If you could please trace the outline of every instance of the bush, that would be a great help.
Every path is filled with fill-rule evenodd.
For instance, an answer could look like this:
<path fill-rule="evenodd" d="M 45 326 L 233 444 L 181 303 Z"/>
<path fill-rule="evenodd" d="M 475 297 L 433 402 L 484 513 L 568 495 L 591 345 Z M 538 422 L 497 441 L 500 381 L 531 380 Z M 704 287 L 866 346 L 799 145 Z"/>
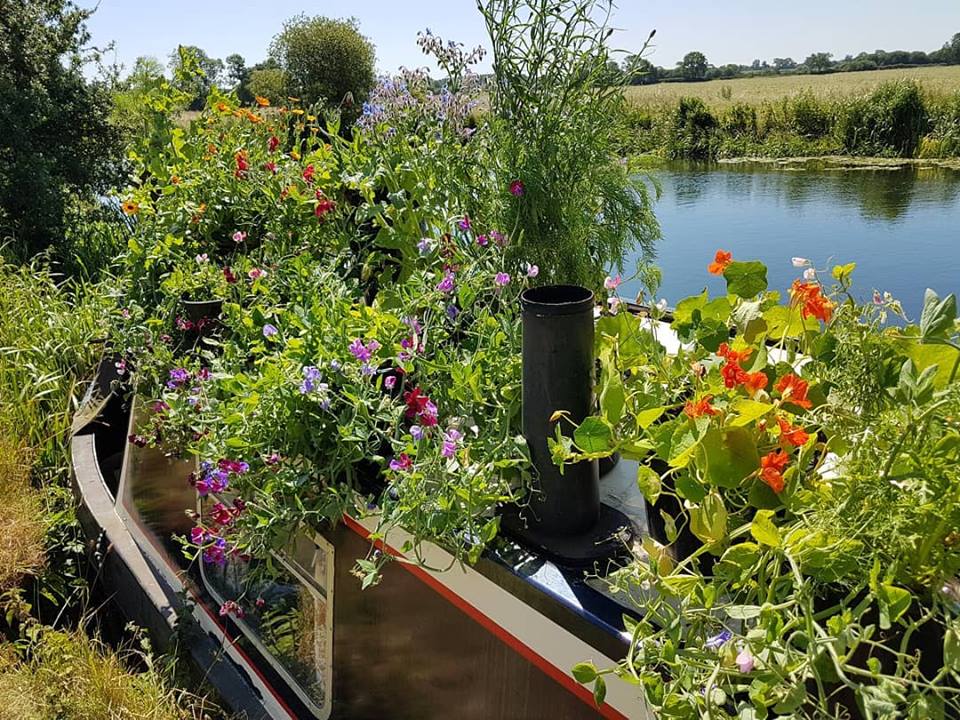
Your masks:
<path fill-rule="evenodd" d="M 937 101 L 930 104 L 930 110 L 932 130 L 921 142 L 918 156 L 926 158 L 943 158 L 960 156 L 960 90 Z"/>
<path fill-rule="evenodd" d="M 668 157 L 672 159 L 686 158 L 697 159 L 710 159 L 714 157 L 713 140 L 718 124 L 717 120 L 700 98 L 685 97 L 681 98 L 673 115 L 670 131 L 665 150 Z"/>
<path fill-rule="evenodd" d="M 870 95 L 852 100 L 843 107 L 837 119 L 837 134 L 847 153 L 858 155 L 913 157 L 922 137 L 930 129 L 930 120 L 920 85 L 913 81 L 896 81 L 882 84 Z"/>
<path fill-rule="evenodd" d="M 309 104 L 322 101 L 329 106 L 342 108 L 346 120 L 352 121 L 375 84 L 375 49 L 372 43 L 361 34 L 356 19 L 340 20 L 318 16 L 310 18 L 305 15 L 298 15 L 285 23 L 281 32 L 274 38 L 270 48 L 270 55 L 285 72 L 289 91 Z"/>
<path fill-rule="evenodd" d="M 251 95 L 267 98 L 273 101 L 281 101 L 288 95 L 287 78 L 283 70 L 276 68 L 264 68 L 251 71 L 246 87 Z"/>
<path fill-rule="evenodd" d="M 752 106 L 746 103 L 738 102 L 732 106 L 722 120 L 722 127 L 725 132 L 738 136 L 756 136 L 757 132 L 757 116 L 756 109 Z"/>
<path fill-rule="evenodd" d="M 84 24 L 90 13 L 64 0 L 16 0 L 4 3 L 0 18 L 0 36 L 17 40 L 0 42 L 0 236 L 12 236 L 23 253 L 29 255 L 58 242 L 63 230 L 67 196 L 74 193 L 94 197 L 120 178 L 120 145 L 118 133 L 110 122 L 111 100 L 106 86 L 84 78 L 82 53 L 89 37 Z"/>

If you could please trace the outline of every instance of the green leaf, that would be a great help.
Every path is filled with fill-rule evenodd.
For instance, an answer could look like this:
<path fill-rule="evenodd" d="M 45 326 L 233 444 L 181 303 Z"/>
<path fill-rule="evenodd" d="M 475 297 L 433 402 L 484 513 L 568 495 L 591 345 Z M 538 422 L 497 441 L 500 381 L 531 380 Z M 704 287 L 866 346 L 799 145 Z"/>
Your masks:
<path fill-rule="evenodd" d="M 946 631 L 944 637 L 944 666 L 956 672 L 960 672 L 960 632 L 956 626 L 951 626 Z"/>
<path fill-rule="evenodd" d="M 921 337 L 926 339 L 945 336 L 952 328 L 957 314 L 957 304 L 955 295 L 951 293 L 941 300 L 936 292 L 929 288 L 925 291 L 923 307 L 920 320 L 920 329 Z"/>
<path fill-rule="evenodd" d="M 715 492 L 706 496 L 700 504 L 690 508 L 690 527 L 693 534 L 706 544 L 718 543 L 726 537 L 728 513 L 721 497 Z"/>
<path fill-rule="evenodd" d="M 606 686 L 605 681 L 602 676 L 596 676 L 593 694 L 596 705 L 599 706 L 603 704 L 606 696 Z"/>
<path fill-rule="evenodd" d="M 733 427 L 725 431 L 712 426 L 704 436 L 697 450 L 698 466 L 703 472 L 704 480 L 713 485 L 726 488 L 736 488 L 747 477 L 756 471 L 759 466 L 759 454 L 752 434 L 743 428 Z"/>
<path fill-rule="evenodd" d="M 598 676 L 596 667 L 590 662 L 580 662 L 572 668 L 572 674 L 577 681 L 584 684 L 593 682 Z"/>
<path fill-rule="evenodd" d="M 760 543 L 772 547 L 779 547 L 781 543 L 781 539 L 779 531 L 773 521 L 774 512 L 771 510 L 759 510 L 756 514 L 750 528 L 752 536 Z"/>
<path fill-rule="evenodd" d="M 878 586 L 877 594 L 880 613 L 879 622 L 881 629 L 889 629 L 893 623 L 898 621 L 909 608 L 912 601 L 912 594 L 906 589 L 885 583 Z"/>
<path fill-rule="evenodd" d="M 648 428 L 662 416 L 666 409 L 665 407 L 659 406 L 638 412 L 635 417 L 637 424 L 639 428 L 645 430 Z"/>
<path fill-rule="evenodd" d="M 767 324 L 768 336 L 778 340 L 783 337 L 798 338 L 808 331 L 817 331 L 819 322 L 813 317 L 803 318 L 799 308 L 777 304 L 764 311 L 764 318 Z"/>
<path fill-rule="evenodd" d="M 727 282 L 727 291 L 742 298 L 752 298 L 768 288 L 766 265 L 758 261 L 739 262 L 735 261 L 728 265 L 724 271 L 724 276 Z"/>
<path fill-rule="evenodd" d="M 832 276 L 842 285 L 847 286 L 851 276 L 856 267 L 855 261 L 847 264 L 834 266 L 832 270 Z"/>
<path fill-rule="evenodd" d="M 736 605 L 725 608 L 726 613 L 731 619 L 742 620 L 755 618 L 760 616 L 762 610 L 762 606 L 752 605 Z"/>
<path fill-rule="evenodd" d="M 738 415 L 730 421 L 730 425 L 734 427 L 740 427 L 748 425 L 767 414 L 775 408 L 774 404 L 760 402 L 745 398 L 735 402 L 732 406 L 731 410 Z"/>
<path fill-rule="evenodd" d="M 600 453 L 610 449 L 612 437 L 612 431 L 603 419 L 595 417 L 587 417 L 576 429 L 574 433 L 574 443 L 585 453 Z"/>
<path fill-rule="evenodd" d="M 622 380 L 619 373 L 610 373 L 600 395 L 600 407 L 605 417 L 612 425 L 616 425 L 623 416 L 625 401 L 625 394 Z"/>
<path fill-rule="evenodd" d="M 639 464 L 638 469 L 637 481 L 638 487 L 648 502 L 652 504 L 655 504 L 661 492 L 661 479 L 658 473 L 648 466 Z"/>

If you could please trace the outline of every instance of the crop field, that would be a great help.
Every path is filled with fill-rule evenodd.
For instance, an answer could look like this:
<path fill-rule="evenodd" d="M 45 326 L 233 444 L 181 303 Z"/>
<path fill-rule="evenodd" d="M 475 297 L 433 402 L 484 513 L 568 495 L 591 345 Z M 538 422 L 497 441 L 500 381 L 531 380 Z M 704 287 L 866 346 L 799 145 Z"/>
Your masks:
<path fill-rule="evenodd" d="M 808 89 L 825 98 L 836 98 L 869 92 L 883 82 L 902 78 L 919 80 L 926 90 L 934 94 L 943 94 L 960 91 L 960 66 L 932 66 L 930 67 L 902 68 L 829 74 L 769 76 L 683 83 L 663 83 L 652 85 L 630 87 L 627 91 L 628 98 L 637 104 L 656 105 L 665 103 L 673 104 L 681 97 L 699 97 L 713 108 L 722 109 L 736 103 L 756 104 L 798 94 Z"/>

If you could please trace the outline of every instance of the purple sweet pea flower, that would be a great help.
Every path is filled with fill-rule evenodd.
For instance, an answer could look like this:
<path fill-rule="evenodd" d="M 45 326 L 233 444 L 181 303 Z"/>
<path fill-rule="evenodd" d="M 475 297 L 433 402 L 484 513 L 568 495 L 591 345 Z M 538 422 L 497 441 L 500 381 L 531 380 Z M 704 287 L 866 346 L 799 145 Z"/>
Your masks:
<path fill-rule="evenodd" d="M 302 371 L 303 373 L 303 380 L 300 386 L 300 392 L 303 394 L 307 394 L 314 391 L 321 376 L 320 370 L 314 366 L 305 366 Z"/>
<path fill-rule="evenodd" d="M 732 633 L 728 630 L 725 629 L 718 634 L 707 639 L 705 643 L 705 647 L 712 650 L 718 649 L 721 647 L 732 638 Z"/>
<path fill-rule="evenodd" d="M 264 325 L 262 332 L 265 338 L 270 338 L 278 334 L 278 329 L 274 325 L 267 323 L 269 324 Z"/>
<path fill-rule="evenodd" d="M 455 274 L 451 269 L 447 269 L 442 280 L 436 285 L 436 289 L 444 293 L 449 293 L 453 291 L 455 286 Z"/>
<path fill-rule="evenodd" d="M 410 428 L 410 433 L 414 440 L 418 442 L 423 439 L 424 432 L 422 427 L 418 425 L 412 425 Z"/>
<path fill-rule="evenodd" d="M 526 273 L 528 278 L 536 278 L 539 274 L 539 268 L 537 265 L 528 263 L 526 266 Z"/>
<path fill-rule="evenodd" d="M 481 234 L 476 236 L 476 243 L 480 246 L 485 247 L 489 244 L 489 240 L 486 234 Z"/>
<path fill-rule="evenodd" d="M 388 390 L 393 390 L 396 384 L 397 379 L 395 375 L 390 375 L 385 378 L 383 383 L 384 387 Z"/>
<path fill-rule="evenodd" d="M 460 310 L 454 305 L 449 305 L 446 309 L 446 314 L 450 321 L 455 322 L 460 313 Z"/>
<path fill-rule="evenodd" d="M 471 222 L 469 216 L 465 215 L 462 219 L 458 221 L 457 225 L 461 230 L 466 231 L 470 230 L 471 226 Z"/>
<path fill-rule="evenodd" d="M 166 386 L 171 389 L 178 389 L 190 379 L 190 374 L 185 368 L 176 368 L 169 371 L 169 379 Z"/>
<path fill-rule="evenodd" d="M 509 284 L 510 280 L 510 275 L 504 272 L 500 272 L 495 275 L 494 281 L 497 286 L 501 288 Z"/>
<path fill-rule="evenodd" d="M 459 440 L 463 437 L 461 432 L 455 428 L 449 428 L 444 435 L 441 453 L 442 457 L 447 458 L 452 458 L 456 451 Z"/>

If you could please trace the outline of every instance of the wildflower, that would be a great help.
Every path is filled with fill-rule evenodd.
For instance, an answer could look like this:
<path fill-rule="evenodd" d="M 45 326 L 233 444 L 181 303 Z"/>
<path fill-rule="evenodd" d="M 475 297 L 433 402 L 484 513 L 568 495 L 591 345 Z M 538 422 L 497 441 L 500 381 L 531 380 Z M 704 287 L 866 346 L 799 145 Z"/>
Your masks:
<path fill-rule="evenodd" d="M 443 278 L 436 286 L 436 290 L 445 293 L 449 293 L 453 291 L 455 286 L 455 273 L 450 269 L 446 269 Z"/>
<path fill-rule="evenodd" d="M 708 265 L 708 272 L 715 275 L 722 275 L 727 267 L 732 261 L 732 253 L 722 250 L 717 250 L 714 261 Z"/>
<path fill-rule="evenodd" d="M 488 246 L 489 241 L 489 237 L 485 234 L 479 234 L 476 238 L 476 242 L 479 246 L 484 247 Z"/>
<path fill-rule="evenodd" d="M 525 189 L 523 182 L 518 179 L 511 181 L 509 188 L 512 195 L 516 197 L 520 197 L 524 195 Z"/>
<path fill-rule="evenodd" d="M 745 674 L 751 672 L 755 665 L 755 660 L 748 647 L 742 647 L 735 659 L 735 661 L 741 673 Z"/>
<path fill-rule="evenodd" d="M 312 184 L 315 172 L 315 168 L 313 164 L 310 164 L 303 170 L 302 175 L 303 179 L 309 184 Z"/>
<path fill-rule="evenodd" d="M 604 288 L 610 291 L 615 291 L 619 287 L 622 282 L 622 277 L 618 274 L 617 276 L 612 278 L 609 275 L 604 281 Z"/>
<path fill-rule="evenodd" d="M 198 264 L 205 264 L 209 262 L 209 258 L 206 252 L 198 255 L 194 258 Z"/>
<path fill-rule="evenodd" d="M 268 140 L 268 151 L 272 153 L 276 150 L 280 143 L 280 140 L 272 134 Z"/>
<path fill-rule="evenodd" d="M 458 221 L 457 225 L 461 230 L 466 231 L 471 230 L 471 221 L 469 217 L 465 215 L 462 219 Z"/>
<path fill-rule="evenodd" d="M 335 202 L 325 197 L 318 197 L 318 202 L 315 208 L 315 216 L 320 219 L 322 219 L 335 208 Z"/>
<path fill-rule="evenodd" d="M 237 278 L 229 267 L 225 266 L 222 270 L 225 281 L 229 284 L 234 284 L 237 282 Z"/>
<path fill-rule="evenodd" d="M 732 638 L 732 633 L 728 630 L 725 629 L 718 634 L 707 639 L 705 643 L 705 647 L 712 650 L 715 650 L 720 648 Z"/>
<path fill-rule="evenodd" d="M 121 207 L 124 213 L 131 216 L 136 215 L 139 211 L 139 204 L 132 200 L 128 199 L 122 203 Z"/>
<path fill-rule="evenodd" d="M 800 447 L 806 444 L 809 439 L 809 435 L 802 427 L 793 425 L 789 421 L 782 417 L 777 417 L 777 421 L 780 431 L 780 438 L 785 442 L 796 447 Z"/>
<path fill-rule="evenodd" d="M 318 367 L 312 366 L 305 366 L 302 371 L 303 375 L 303 380 L 300 386 L 300 392 L 303 394 L 307 394 L 312 392 L 316 389 L 317 384 L 321 377 L 321 373 Z"/>
<path fill-rule="evenodd" d="M 780 448 L 765 455 L 761 459 L 760 479 L 771 488 L 774 492 L 779 493 L 784 489 L 784 484 L 783 473 L 790 460 L 790 456 Z"/>
<path fill-rule="evenodd" d="M 262 107 L 266 107 L 270 105 L 270 103 L 268 99 L 264 97 L 258 95 L 255 96 L 255 100 L 258 105 Z"/>
<path fill-rule="evenodd" d="M 803 408 L 808 409 L 812 407 L 811 401 L 807 399 L 808 387 L 808 383 L 797 376 L 793 374 L 787 374 L 780 379 L 774 388 L 780 393 L 783 400 Z"/>
<path fill-rule="evenodd" d="M 389 390 L 393 390 L 396 384 L 397 379 L 395 375 L 388 375 L 384 380 L 383 384 L 385 389 Z"/>
<path fill-rule="evenodd" d="M 375 340 L 371 340 L 366 346 L 360 338 L 356 338 L 349 344 L 348 349 L 353 356 L 357 359 L 364 362 L 369 361 L 373 353 L 377 351 L 382 346 Z"/>
<path fill-rule="evenodd" d="M 510 275 L 504 272 L 500 272 L 495 275 L 494 281 L 497 286 L 501 288 L 509 284 L 510 280 Z"/>
<path fill-rule="evenodd" d="M 451 458 L 454 456 L 459 440 L 463 437 L 461 432 L 454 428 L 449 428 L 443 437 L 444 437 L 442 445 L 441 456 L 445 458 Z"/>
<path fill-rule="evenodd" d="M 418 425 L 412 425 L 410 428 L 410 433 L 414 440 L 418 442 L 423 438 L 424 433 L 423 428 Z"/>
<path fill-rule="evenodd" d="M 711 402 L 713 398 L 711 395 L 706 395 L 699 400 L 695 401 L 686 401 L 684 408 L 684 413 L 692 419 L 696 419 L 705 415 L 712 416 L 716 415 L 719 411 L 712 406 Z"/>
<path fill-rule="evenodd" d="M 526 263 L 526 274 L 528 278 L 536 278 L 539 274 L 539 268 L 537 265 Z"/>
<path fill-rule="evenodd" d="M 267 275 L 266 271 L 259 268 L 252 268 L 248 273 L 248 277 L 252 280 L 250 281 L 255 281 L 264 277 Z"/>
<path fill-rule="evenodd" d="M 235 155 L 235 178 L 245 178 L 249 167 L 248 157 L 246 151 L 240 150 Z"/>
<path fill-rule="evenodd" d="M 418 242 L 417 246 L 418 250 L 421 255 L 427 255 L 432 251 L 433 247 L 433 240 L 429 238 L 424 237 Z"/>
<path fill-rule="evenodd" d="M 813 317 L 825 323 L 831 320 L 834 304 L 822 294 L 821 287 L 816 283 L 803 283 L 798 280 L 793 283 L 790 291 L 793 303 L 800 306 L 803 318 Z"/>
<path fill-rule="evenodd" d="M 811 265 L 810 260 L 800 257 L 794 257 L 790 259 L 793 267 L 800 268 L 807 267 Z"/>
<path fill-rule="evenodd" d="M 399 457 L 392 459 L 389 464 L 390 469 L 397 472 L 403 472 L 411 470 L 413 466 L 412 459 L 405 453 L 401 453 Z"/>
<path fill-rule="evenodd" d="M 278 334 L 278 329 L 273 325 L 268 323 L 264 325 L 262 332 L 265 338 L 269 338 L 273 337 Z"/>

